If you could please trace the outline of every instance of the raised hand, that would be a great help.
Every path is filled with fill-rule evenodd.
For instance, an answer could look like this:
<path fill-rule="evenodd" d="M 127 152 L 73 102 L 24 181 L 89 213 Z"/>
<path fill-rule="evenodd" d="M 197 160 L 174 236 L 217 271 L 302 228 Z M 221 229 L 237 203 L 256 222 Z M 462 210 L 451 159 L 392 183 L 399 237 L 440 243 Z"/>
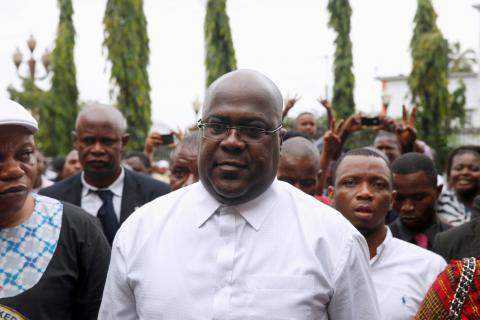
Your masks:
<path fill-rule="evenodd" d="M 327 117 L 327 127 L 330 128 L 332 120 L 334 119 L 333 115 L 332 106 L 330 102 L 330 101 L 327 100 L 320 97 L 316 100 L 326 109 Z"/>
<path fill-rule="evenodd" d="M 297 92 L 292 99 L 287 95 L 284 99 L 284 106 L 285 104 L 282 114 L 282 118 L 285 118 L 291 108 L 293 108 L 297 101 L 301 99 L 301 96 L 298 96 Z"/>
<path fill-rule="evenodd" d="M 400 144 L 402 148 L 402 153 L 411 152 L 414 150 L 414 147 L 417 136 L 417 133 L 415 127 L 415 122 L 417 107 L 414 105 L 409 116 L 405 105 L 402 105 L 402 123 L 397 125 L 396 129 L 396 133 Z"/>

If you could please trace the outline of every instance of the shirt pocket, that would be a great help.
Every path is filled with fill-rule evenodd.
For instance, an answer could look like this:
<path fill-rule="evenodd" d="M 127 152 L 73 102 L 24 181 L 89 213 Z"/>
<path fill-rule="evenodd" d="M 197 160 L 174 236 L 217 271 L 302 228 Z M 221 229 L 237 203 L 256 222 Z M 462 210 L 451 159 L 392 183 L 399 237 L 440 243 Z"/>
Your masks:
<path fill-rule="evenodd" d="M 271 319 L 272 320 L 306 320 L 311 319 L 311 309 L 314 293 L 314 280 L 313 276 L 307 275 L 283 275 L 255 274 L 246 277 L 246 302 L 248 319 L 255 320 Z"/>

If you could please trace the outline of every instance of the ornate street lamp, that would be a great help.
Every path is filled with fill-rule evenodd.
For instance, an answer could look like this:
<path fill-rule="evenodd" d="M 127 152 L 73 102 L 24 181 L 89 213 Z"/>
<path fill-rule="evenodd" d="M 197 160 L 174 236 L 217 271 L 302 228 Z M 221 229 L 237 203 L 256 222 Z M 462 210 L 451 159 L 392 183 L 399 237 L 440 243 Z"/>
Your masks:
<path fill-rule="evenodd" d="M 24 80 L 29 80 L 33 81 L 45 79 L 49 73 L 49 67 L 50 63 L 49 56 L 50 52 L 46 49 L 44 54 L 42 55 L 41 60 L 43 66 L 45 70 L 45 74 L 43 76 L 39 77 L 36 76 L 36 64 L 37 62 L 34 58 L 34 52 L 36 48 L 37 42 L 32 34 L 27 41 L 27 46 L 30 52 L 30 58 L 25 62 L 27 63 L 29 72 L 27 77 L 20 75 L 20 67 L 23 62 L 23 56 L 18 46 L 12 56 L 13 62 L 15 66 L 18 77 Z"/>

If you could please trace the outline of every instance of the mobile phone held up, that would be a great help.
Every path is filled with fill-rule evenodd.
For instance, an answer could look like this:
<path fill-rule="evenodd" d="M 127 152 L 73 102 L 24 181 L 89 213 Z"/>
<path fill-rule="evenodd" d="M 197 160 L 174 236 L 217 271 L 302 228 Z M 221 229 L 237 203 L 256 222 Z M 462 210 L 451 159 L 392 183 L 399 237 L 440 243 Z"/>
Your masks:
<path fill-rule="evenodd" d="M 361 118 L 361 124 L 367 126 L 377 126 L 380 124 L 380 120 L 378 116 L 368 117 L 369 116 L 365 116 Z"/>
<path fill-rule="evenodd" d="M 162 140 L 162 145 L 169 145 L 174 143 L 174 139 L 173 134 L 162 134 L 160 135 Z"/>

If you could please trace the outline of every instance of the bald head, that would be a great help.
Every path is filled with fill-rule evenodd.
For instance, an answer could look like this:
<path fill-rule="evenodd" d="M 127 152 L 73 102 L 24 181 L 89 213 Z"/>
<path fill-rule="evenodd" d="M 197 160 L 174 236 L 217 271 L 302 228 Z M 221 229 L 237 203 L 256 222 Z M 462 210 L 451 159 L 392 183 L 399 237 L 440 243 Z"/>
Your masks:
<path fill-rule="evenodd" d="M 313 195 L 315 194 L 319 168 L 319 154 L 318 150 L 310 140 L 302 137 L 294 137 L 284 142 L 281 149 L 278 173 L 278 179 L 288 182 L 294 186 L 308 194 Z"/>
<path fill-rule="evenodd" d="M 116 108 L 110 105 L 103 104 L 97 103 L 96 103 L 85 106 L 79 113 L 77 117 L 75 127 L 77 128 L 82 119 L 86 119 L 88 121 L 107 121 L 117 126 L 121 134 L 125 133 L 127 129 L 127 123 L 121 112 Z"/>
<path fill-rule="evenodd" d="M 319 169 L 319 151 L 311 141 L 306 139 L 302 137 L 295 137 L 285 141 L 282 145 L 281 153 L 280 154 L 281 158 L 284 157 L 288 157 L 302 159 L 307 159 L 312 162 L 317 170 Z"/>
<path fill-rule="evenodd" d="M 276 120 L 280 121 L 283 107 L 283 100 L 281 92 L 271 79 L 256 71 L 245 69 L 241 69 L 223 75 L 211 84 L 206 93 L 202 117 L 203 119 L 207 110 L 212 103 L 221 104 L 227 101 L 230 102 L 235 99 L 239 99 L 247 94 L 252 101 L 261 105 L 269 105 L 274 111 Z"/>

